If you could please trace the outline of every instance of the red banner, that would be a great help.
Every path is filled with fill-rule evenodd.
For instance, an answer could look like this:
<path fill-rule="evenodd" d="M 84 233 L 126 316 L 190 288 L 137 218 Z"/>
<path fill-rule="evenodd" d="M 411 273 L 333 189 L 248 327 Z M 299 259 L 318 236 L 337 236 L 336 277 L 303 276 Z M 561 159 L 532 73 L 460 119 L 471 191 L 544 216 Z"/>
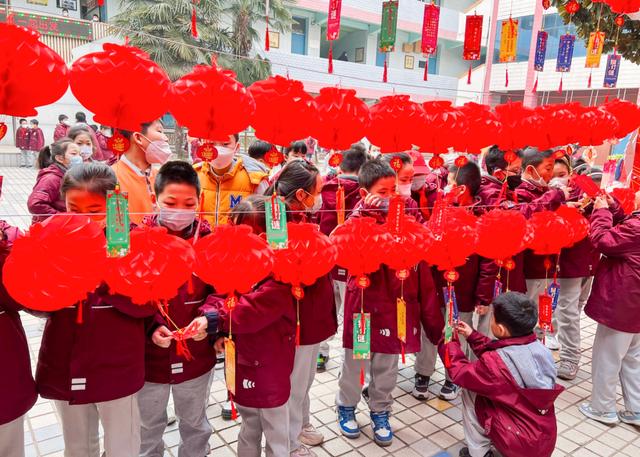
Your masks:
<path fill-rule="evenodd" d="M 464 60 L 479 60 L 481 53 L 481 41 L 482 37 L 483 15 L 471 15 L 466 17 L 466 21 L 464 45 L 463 56 Z"/>
<path fill-rule="evenodd" d="M 341 0 L 330 0 L 329 6 L 327 26 L 327 41 L 337 40 L 339 37 L 340 28 L 341 6 Z"/>
<path fill-rule="evenodd" d="M 439 21 L 440 8 L 433 4 L 425 5 L 422 33 L 421 49 L 422 53 L 430 55 L 436 53 L 437 48 Z"/>

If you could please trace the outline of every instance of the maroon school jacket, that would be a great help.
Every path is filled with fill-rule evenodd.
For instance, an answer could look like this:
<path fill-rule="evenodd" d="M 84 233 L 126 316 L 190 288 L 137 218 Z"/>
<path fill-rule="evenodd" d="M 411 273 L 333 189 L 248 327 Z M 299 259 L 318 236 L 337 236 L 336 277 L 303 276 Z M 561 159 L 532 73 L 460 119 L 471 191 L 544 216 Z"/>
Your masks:
<path fill-rule="evenodd" d="M 591 228 L 590 239 L 596 248 L 603 256 L 597 268 L 590 297 L 585 308 L 585 313 L 599 323 L 616 330 L 629 333 L 640 333 L 640 321 L 637 317 L 640 313 L 640 212 L 636 211 L 616 224 L 612 213 L 607 208 L 595 210 L 591 217 Z"/>
<path fill-rule="evenodd" d="M 158 312 L 154 317 L 146 319 L 146 324 L 148 337 L 146 341 L 145 352 L 145 380 L 148 382 L 166 384 L 176 384 L 202 376 L 213 368 L 216 362 L 216 354 L 211 341 L 207 338 L 200 341 L 185 340 L 193 359 L 189 360 L 182 356 L 177 354 L 176 342 L 172 341 L 169 348 L 162 348 L 153 343 L 150 337 L 158 325 L 163 325 L 173 331 L 175 328 Z M 201 309 L 205 303 L 206 298 L 214 291 L 194 274 L 191 285 L 185 284 L 178 290 L 178 295 L 169 301 L 169 317 L 180 329 L 189 325 L 193 319 L 202 315 Z M 143 224 L 152 227 L 159 226 L 157 215 L 148 216 L 143 220 Z M 192 226 L 185 230 L 181 237 L 188 240 L 192 240 L 197 221 Z M 209 224 L 204 220 L 200 228 L 200 237 L 208 236 L 211 232 Z M 191 287 L 193 292 L 188 292 Z"/>
<path fill-rule="evenodd" d="M 457 307 L 460 312 L 470 312 L 474 311 L 476 304 L 476 290 L 478 286 L 479 270 L 479 266 L 480 256 L 473 254 L 467 260 L 464 265 L 455 268 L 459 275 L 459 279 L 454 284 Z M 440 305 L 444 306 L 445 301 L 443 288 L 447 288 L 447 282 L 444 277 L 444 272 L 436 268 L 438 267 L 432 267 L 433 276 Z"/>
<path fill-rule="evenodd" d="M 460 386 L 476 393 L 475 410 L 478 420 L 484 427 L 484 433 L 491 439 L 492 443 L 501 454 L 507 457 L 549 456 L 553 453 L 557 436 L 557 429 L 554 405 L 554 401 L 564 389 L 557 384 L 552 389 L 523 388 L 519 386 L 497 350 L 508 346 L 529 344 L 536 341 L 535 335 L 499 340 L 492 340 L 475 330 L 466 340 L 479 360 L 470 363 L 457 341 L 445 345 L 442 340 L 439 346 L 440 357 L 445 361 L 447 349 L 451 365 L 448 371 L 453 381 Z"/>
<path fill-rule="evenodd" d="M 66 137 L 68 132 L 69 128 L 66 124 L 61 123 L 57 123 L 55 127 L 53 135 L 53 138 L 54 142 L 55 142 L 64 137 Z"/>
<path fill-rule="evenodd" d="M 40 395 L 45 398 L 66 401 L 72 404 L 84 404 L 108 401 L 132 395 L 142 388 L 144 382 L 145 318 L 155 314 L 156 307 L 134 305 L 127 297 L 108 294 L 108 287 L 104 284 L 89 295 L 83 305 L 83 324 L 76 323 L 78 312 L 75 305 L 49 314 L 43 334 L 36 372 L 36 382 Z"/>
<path fill-rule="evenodd" d="M 291 286 L 268 278 L 256 286 L 251 292 L 241 295 L 230 316 L 224 305 L 224 299 L 211 295 L 207 300 L 207 308 L 219 309 L 219 329 L 228 333 L 230 321 L 236 348 L 236 393 L 233 399 L 241 406 L 256 408 L 272 408 L 281 406 L 287 402 L 290 394 L 290 375 L 293 368 L 295 349 L 296 315 L 294 299 L 291 290 Z"/>
<path fill-rule="evenodd" d="M 17 228 L 9 226 L 6 222 L 0 220 L 0 231 L 4 233 L 4 240 L 0 240 L 0 357 L 6 369 L 0 379 L 0 426 L 10 422 L 22 416 L 35 404 L 37 397 L 36 387 L 32 374 L 27 340 L 18 311 L 22 308 L 9 295 L 3 285 L 2 278 L 2 269 L 11 246 L 19 233 Z"/>
<path fill-rule="evenodd" d="M 522 181 L 522 184 L 515 191 L 518 201 L 521 205 L 518 209 L 529 219 L 533 213 L 546 210 L 556 210 L 565 200 L 564 193 L 558 189 L 552 189 L 541 187 L 527 181 Z M 534 255 L 532 250 L 526 250 L 524 256 L 524 271 L 526 279 L 543 279 L 548 276 L 551 277 L 554 273 L 556 266 L 557 256 L 548 256 L 553 264 L 547 273 L 544 266 L 544 262 L 547 256 Z"/>
<path fill-rule="evenodd" d="M 17 149 L 25 150 L 29 150 L 29 142 L 30 132 L 29 128 L 18 127 L 16 131 L 16 136 L 15 141 Z"/>
<path fill-rule="evenodd" d="M 349 217 L 353 209 L 360 200 L 358 178 L 355 176 L 340 176 L 332 179 L 324 183 L 321 194 L 323 203 L 320 215 L 320 219 L 319 223 L 321 232 L 327 235 L 329 235 L 337 225 L 336 200 L 336 193 L 339 184 L 344 188 L 345 200 L 345 219 Z"/>
<path fill-rule="evenodd" d="M 309 286 L 304 286 L 304 296 L 300 303 L 300 345 L 313 345 L 324 341 L 336 333 L 338 326 L 334 292 L 330 273 L 317 279 L 315 283 Z"/>
<path fill-rule="evenodd" d="M 54 163 L 49 166 L 39 171 L 36 182 L 28 199 L 28 208 L 31 213 L 45 216 L 33 216 L 32 223 L 36 223 L 46 220 L 50 215 L 61 213 L 66 211 L 65 203 L 61 195 L 60 190 L 64 176 L 67 170 L 62 164 Z"/>
<path fill-rule="evenodd" d="M 99 129 L 95 134 L 96 139 L 100 150 L 102 155 L 100 160 L 106 161 L 107 163 L 111 163 L 115 161 L 116 157 L 113 151 L 109 148 L 108 143 L 108 137 L 104 135 Z"/>
<path fill-rule="evenodd" d="M 35 151 L 39 151 L 43 148 L 45 143 L 44 141 L 44 137 L 42 129 L 38 127 L 39 128 L 33 128 L 29 130 L 28 141 L 28 150 Z"/>
<path fill-rule="evenodd" d="M 375 272 L 369 275 L 370 286 L 364 290 L 364 313 L 371 313 L 371 353 L 400 354 L 402 350 L 401 343 L 398 338 L 397 315 L 397 300 L 401 295 L 401 286 L 407 309 L 406 314 L 407 340 L 404 349 L 405 353 L 416 353 L 420 351 L 421 334 L 420 329 L 422 325 L 430 341 L 436 344 L 441 336 L 444 325 L 444 321 L 434 284 L 431 270 L 426 263 L 422 262 L 410 270 L 410 274 L 403 284 L 396 276 L 396 272 L 385 265 Z M 351 277 L 347 284 L 344 307 L 344 316 L 343 347 L 353 349 L 353 314 L 361 312 L 361 290 L 357 285 L 356 278 Z"/>

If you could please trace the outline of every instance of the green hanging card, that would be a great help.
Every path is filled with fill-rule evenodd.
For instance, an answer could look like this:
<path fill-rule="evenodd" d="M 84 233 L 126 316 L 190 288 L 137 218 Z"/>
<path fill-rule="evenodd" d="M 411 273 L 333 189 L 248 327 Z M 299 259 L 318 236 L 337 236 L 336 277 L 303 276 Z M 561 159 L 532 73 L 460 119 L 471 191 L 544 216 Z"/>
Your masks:
<path fill-rule="evenodd" d="M 126 192 L 122 192 L 117 189 L 107 193 L 107 210 L 106 223 L 107 257 L 124 257 L 130 252 L 130 230 L 128 204 L 128 196 Z"/>
<path fill-rule="evenodd" d="M 286 249 L 288 244 L 288 237 L 286 213 L 286 205 L 280 198 L 274 195 L 265 202 L 266 231 L 267 241 L 272 249 Z"/>
<path fill-rule="evenodd" d="M 371 359 L 371 323 L 370 319 L 371 317 L 369 313 L 353 313 L 353 359 Z"/>
<path fill-rule="evenodd" d="M 382 52 L 393 52 L 396 40 L 396 36 L 398 13 L 398 0 L 391 0 L 389 1 L 383 2 L 381 28 L 379 38 L 379 50 Z"/>

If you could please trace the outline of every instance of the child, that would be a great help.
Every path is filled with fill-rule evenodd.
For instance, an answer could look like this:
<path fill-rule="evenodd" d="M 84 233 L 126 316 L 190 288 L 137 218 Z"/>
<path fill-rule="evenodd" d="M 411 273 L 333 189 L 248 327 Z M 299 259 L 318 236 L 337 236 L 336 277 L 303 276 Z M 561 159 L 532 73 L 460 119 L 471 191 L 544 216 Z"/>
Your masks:
<path fill-rule="evenodd" d="M 68 116 L 64 114 L 60 114 L 58 117 L 58 123 L 55 127 L 53 137 L 54 142 L 55 142 L 62 138 L 67 137 L 67 134 L 70 127 L 70 122 Z"/>
<path fill-rule="evenodd" d="M 304 446 L 320 445 L 325 438 L 310 422 L 310 403 L 309 392 L 315 378 L 320 344 L 337 331 L 337 315 L 334 298 L 333 286 L 329 274 L 317 279 L 314 284 L 304 287 L 304 297 L 300 302 L 300 345 L 296 347 L 294 365 L 291 375 L 291 394 L 288 402 L 290 443 L 291 456 L 302 456 L 315 455 Z M 292 220 L 305 220 L 313 218 L 322 205 L 322 178 L 318 170 L 313 164 L 301 159 L 295 159 L 287 163 L 265 195 L 270 196 L 274 193 L 284 199 L 292 215 Z"/>
<path fill-rule="evenodd" d="M 262 194 L 267 187 L 267 174 L 253 161 L 247 162 L 237 153 L 240 147 L 238 134 L 230 135 L 227 141 L 213 143 L 217 151 L 218 156 L 214 160 L 198 163 L 194 167 L 198 174 L 204 196 L 204 205 L 205 219 L 213 226 L 227 223 L 231 209 L 243 199 L 253 194 Z"/>
<path fill-rule="evenodd" d="M 89 162 L 95 160 L 102 160 L 102 157 L 96 154 L 98 150 L 97 138 L 95 138 L 95 133 L 91 127 L 82 125 L 76 125 L 69 130 L 68 135 L 80 149 L 80 154 L 84 162 Z"/>
<path fill-rule="evenodd" d="M 284 161 L 283 163 L 272 168 L 269 174 L 269 178 L 272 182 L 282 170 L 287 163 L 297 159 L 301 159 L 306 160 L 307 152 L 308 151 L 306 143 L 303 141 L 293 141 L 289 146 L 285 147 L 283 152 L 284 156 Z"/>
<path fill-rule="evenodd" d="M 344 157 L 340 165 L 340 172 L 338 176 L 324 183 L 322 190 L 322 208 L 320 214 L 320 230 L 328 236 L 338 225 L 336 207 L 337 191 L 339 186 L 343 188 L 344 198 L 345 219 L 349 217 L 352 210 L 360 200 L 358 180 L 358 174 L 361 167 L 367 160 L 366 152 L 359 148 L 352 148 L 344 153 Z M 343 268 L 336 267 L 332 274 L 335 300 L 338 314 L 340 314 L 345 295 L 347 274 Z M 321 344 L 317 361 L 317 371 L 321 372 L 326 370 L 326 365 L 329 359 L 329 339 Z"/>
<path fill-rule="evenodd" d="M 189 359 L 177 354 L 176 342 L 171 333 L 176 330 L 173 323 L 180 328 L 187 328 L 194 324 L 198 330 L 204 331 L 208 325 L 216 326 L 217 314 L 209 313 L 209 321 L 202 317 L 201 309 L 206 298 L 213 290 L 194 275 L 192 279 L 192 291 L 187 283 L 180 288 L 176 297 L 169 301 L 169 315 L 172 321 L 172 326 L 159 314 L 147 322 L 148 333 L 153 333 L 147 341 L 145 352 L 145 384 L 137 396 L 141 421 L 141 440 L 140 457 L 160 457 L 164 455 L 163 433 L 167 425 L 167 415 L 166 410 L 170 394 L 172 394 L 180 433 L 179 455 L 189 457 L 201 457 L 209 453 L 208 441 L 213 431 L 206 415 L 212 370 L 216 362 L 215 350 L 206 337 L 206 333 L 185 342 L 193 358 Z M 163 165 L 156 176 L 154 200 L 159 208 L 159 214 L 145 218 L 143 224 L 151 227 L 160 226 L 167 228 L 170 234 L 188 240 L 192 239 L 198 227 L 196 212 L 199 202 L 200 184 L 196 173 L 188 162 L 170 161 Z M 211 232 L 205 220 L 200 227 L 199 237 L 204 237 Z"/>
<path fill-rule="evenodd" d="M 31 158 L 29 148 L 29 137 L 30 131 L 28 127 L 27 119 L 23 118 L 19 120 L 19 126 L 16 131 L 15 142 L 15 146 L 20 150 L 21 154 L 21 162 L 20 167 L 22 168 L 31 166 Z"/>
<path fill-rule="evenodd" d="M 44 146 L 44 135 L 42 130 L 39 126 L 39 121 L 36 119 L 32 119 L 30 122 L 30 126 L 28 136 L 28 167 L 33 168 L 35 158 L 38 153 Z"/>
<path fill-rule="evenodd" d="M 144 366 L 145 336 L 144 317 L 155 315 L 155 307 L 134 305 L 127 297 L 109 294 L 106 285 L 102 285 L 87 297 L 82 308 L 83 324 L 77 324 L 77 307 L 66 308 L 49 314 L 43 334 L 36 372 L 36 384 L 41 397 L 53 400 L 62 424 L 66 457 L 98 457 L 100 453 L 98 425 L 100 420 L 104 433 L 104 448 L 107 456 L 134 456 L 140 452 L 140 426 L 138 406 L 135 395 L 144 385 Z M 65 175 L 61 189 L 68 213 L 85 214 L 100 224 L 105 224 L 106 192 L 116 188 L 116 176 L 108 166 L 96 162 L 73 167 Z"/>
<path fill-rule="evenodd" d="M 507 292 L 494 299 L 490 330 L 498 340 L 492 340 L 476 331 L 460 320 L 458 324 L 458 333 L 464 337 L 479 360 L 470 362 L 464 354 L 457 340 L 446 344 L 441 340 L 439 347 L 440 358 L 450 361 L 449 373 L 454 382 L 462 387 L 463 413 L 463 426 L 468 447 L 460 450 L 460 456 L 483 457 L 492 456 L 491 444 L 504 456 L 522 456 L 526 455 L 549 456 L 554 452 L 557 433 L 554 402 L 563 389 L 555 383 L 556 370 L 552 354 L 538 341 L 534 331 L 538 319 L 537 306 L 523 294 L 516 292 Z"/>
<path fill-rule="evenodd" d="M 208 332 L 215 334 L 219 330 L 227 333 L 231 326 L 236 350 L 235 394 L 234 398 L 242 421 L 237 444 L 237 455 L 245 457 L 260 457 L 262 436 L 266 437 L 266 457 L 280 457 L 289 455 L 289 410 L 287 402 L 291 388 L 290 377 L 294 361 L 296 324 L 296 309 L 290 286 L 276 281 L 271 276 L 256 285 L 251 292 L 240 296 L 231 316 L 227 311 L 222 298 L 211 296 L 207 301 L 207 306 L 220 312 L 219 329 L 216 325 L 208 327 Z M 265 208 L 264 197 L 252 196 L 238 203 L 231 213 L 231 224 L 249 224 L 257 235 L 265 233 Z M 223 351 L 224 339 L 219 337 L 215 345 L 219 351 Z M 211 317 L 208 311 L 205 316 Z"/>
<path fill-rule="evenodd" d="M 638 273 L 640 262 L 640 191 L 635 194 L 635 212 L 624 218 L 616 217 L 611 207 L 612 199 L 597 197 L 594 211 L 591 217 L 591 229 L 590 238 L 596 249 L 604 255 L 596 271 L 592 292 L 584 312 L 598 323 L 593 347 L 592 388 L 592 402 L 580 405 L 580 411 L 589 418 L 612 425 L 620 420 L 629 424 L 640 426 L 640 322 L 637 318 L 640 308 L 640 280 Z M 619 378 L 621 382 L 625 409 L 616 413 L 616 386 Z"/>
<path fill-rule="evenodd" d="M 400 195 L 404 197 L 411 197 L 412 188 L 412 184 L 415 172 L 411 156 L 407 153 L 397 153 L 395 154 L 387 154 L 383 155 L 382 160 L 389 164 L 394 158 L 400 158 L 403 167 L 397 172 L 397 190 Z"/>
<path fill-rule="evenodd" d="M 251 162 L 255 164 L 260 170 L 268 174 L 271 168 L 271 165 L 267 163 L 265 157 L 267 153 L 271 151 L 275 147 L 270 143 L 259 140 L 255 140 L 249 147 L 246 155 L 243 156 L 243 160 L 246 162 Z"/>
<path fill-rule="evenodd" d="M 78 146 L 69 138 L 62 139 L 42 149 L 39 154 L 37 161 L 39 171 L 36 183 L 28 199 L 28 209 L 33 215 L 32 223 L 44 221 L 52 214 L 62 213 L 66 210 L 65 203 L 60 194 L 60 189 L 64 175 L 70 167 L 83 163 Z"/>
<path fill-rule="evenodd" d="M 349 438 L 357 438 L 360 434 L 355 411 L 361 395 L 361 367 L 371 376 L 368 391 L 370 414 L 375 442 L 381 446 L 390 446 L 394 440 L 389 418 L 393 401 L 392 392 L 396 385 L 398 369 L 398 356 L 402 351 L 401 343 L 397 336 L 397 299 L 402 296 L 406 301 L 406 343 L 404 349 L 406 353 L 420 352 L 420 324 L 422 324 L 430 340 L 436 345 L 442 331 L 443 319 L 437 299 L 430 268 L 423 262 L 410 270 L 409 277 L 402 282 L 396 276 L 396 272 L 383 264 L 378 271 L 369 275 L 370 286 L 363 290 L 358 287 L 355 278 L 349 278 L 345 297 L 343 345 L 345 349 L 344 359 L 338 383 L 339 389 L 336 399 L 339 426 L 342 434 Z M 377 159 L 363 164 L 359 176 L 360 192 L 363 199 L 356 208 L 352 216 L 371 215 L 380 223 L 384 222 L 390 197 L 396 192 L 396 174 L 385 161 Z M 355 360 L 353 356 L 353 315 L 361 310 L 361 294 L 363 294 L 364 312 L 370 314 L 371 323 L 370 360 Z M 405 197 L 406 213 L 419 216 L 416 203 L 410 197 Z"/>
<path fill-rule="evenodd" d="M 9 226 L 5 221 L 0 221 L 0 357 L 8 368 L 0 378 L 0 455 L 4 457 L 24 457 L 24 416 L 36 402 L 37 396 L 36 387 L 32 375 L 28 344 L 18 311 L 22 308 L 8 294 L 2 283 L 2 269 L 7 256 L 14 241 L 19 236 L 19 229 Z"/>

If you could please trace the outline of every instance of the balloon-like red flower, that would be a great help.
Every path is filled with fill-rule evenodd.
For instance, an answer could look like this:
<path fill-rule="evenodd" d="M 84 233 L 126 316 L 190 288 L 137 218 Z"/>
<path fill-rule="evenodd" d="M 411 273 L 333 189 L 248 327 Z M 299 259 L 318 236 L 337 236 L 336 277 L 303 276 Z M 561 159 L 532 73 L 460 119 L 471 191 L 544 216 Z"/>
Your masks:
<path fill-rule="evenodd" d="M 473 102 L 469 102 L 458 109 L 466 117 L 467 127 L 465 132 L 454 136 L 455 142 L 453 146 L 455 150 L 462 152 L 467 152 L 476 154 L 480 153 L 482 149 L 490 146 L 496 143 L 496 139 L 501 135 L 502 129 L 502 124 L 498 118 L 488 106 L 479 104 Z"/>
<path fill-rule="evenodd" d="M 422 152 L 438 153 L 446 153 L 449 147 L 453 147 L 456 142 L 456 138 L 463 134 L 467 128 L 467 121 L 466 117 L 460 109 L 453 107 L 451 102 L 447 101 L 430 101 L 423 104 L 426 115 L 426 123 L 423 130 L 416 136 L 416 141 Z"/>

